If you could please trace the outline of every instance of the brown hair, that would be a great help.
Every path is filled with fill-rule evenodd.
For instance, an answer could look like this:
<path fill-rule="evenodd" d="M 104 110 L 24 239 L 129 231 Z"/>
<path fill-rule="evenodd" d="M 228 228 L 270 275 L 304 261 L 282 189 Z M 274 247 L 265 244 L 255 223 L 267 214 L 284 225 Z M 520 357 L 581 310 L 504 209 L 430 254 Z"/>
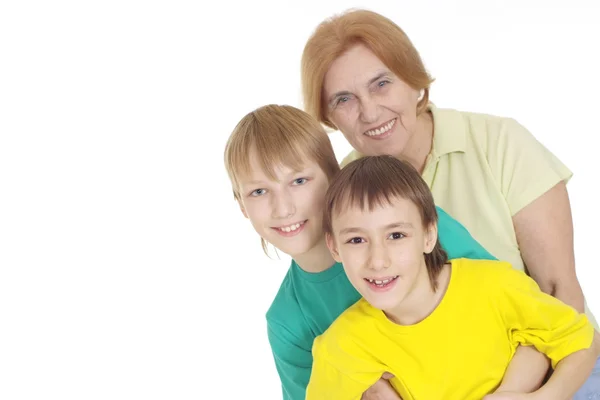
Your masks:
<path fill-rule="evenodd" d="M 429 87 L 434 80 L 427 72 L 418 52 L 404 31 L 390 19 L 371 11 L 365 10 L 353 10 L 331 17 L 320 24 L 307 42 L 302 55 L 301 70 L 302 90 L 305 110 L 310 114 L 329 127 L 335 129 L 334 125 L 328 120 L 323 103 L 322 89 L 325 75 L 334 61 L 352 46 L 358 43 L 364 44 L 397 76 L 415 90 L 423 90 L 423 95 L 417 106 L 417 115 L 426 110 L 429 99 Z"/>
<path fill-rule="evenodd" d="M 327 192 L 323 220 L 323 228 L 326 234 L 333 236 L 332 223 L 333 216 L 339 214 L 341 210 L 351 207 L 358 207 L 362 210 L 367 209 L 371 211 L 377 206 L 392 204 L 393 199 L 402 198 L 408 200 L 415 204 L 419 210 L 423 227 L 427 228 L 438 221 L 436 208 L 431 191 L 413 166 L 392 156 L 384 155 L 382 156 L 367 156 L 349 163 L 337 176 L 331 184 Z M 443 266 L 447 261 L 447 255 L 437 239 L 434 248 L 430 253 L 424 255 L 430 281 L 434 290 L 437 288 L 437 278 Z"/>
<path fill-rule="evenodd" d="M 246 171 L 250 171 L 250 156 L 253 150 L 256 152 L 260 166 L 270 178 L 275 179 L 275 169 L 279 166 L 285 166 L 299 171 L 308 159 L 316 162 L 330 181 L 340 169 L 331 142 L 324 129 L 317 121 L 305 112 L 294 107 L 286 105 L 266 105 L 249 113 L 242 118 L 234 129 L 227 142 L 224 154 L 225 166 L 231 181 L 235 200 L 240 201 L 240 179 Z M 262 240 L 263 248 L 267 254 L 266 242 Z"/>

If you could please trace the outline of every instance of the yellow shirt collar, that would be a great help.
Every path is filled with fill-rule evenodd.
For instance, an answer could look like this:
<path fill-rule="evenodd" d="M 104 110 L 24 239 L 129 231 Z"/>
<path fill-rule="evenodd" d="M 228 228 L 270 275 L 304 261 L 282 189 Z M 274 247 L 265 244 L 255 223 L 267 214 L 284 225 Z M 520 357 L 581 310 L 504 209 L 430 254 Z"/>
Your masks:
<path fill-rule="evenodd" d="M 427 109 L 431 111 L 433 117 L 434 129 L 433 143 L 431 153 L 432 156 L 436 158 L 455 152 L 466 152 L 466 137 L 468 128 L 465 123 L 464 119 L 460 112 L 450 109 L 440 109 L 430 102 Z"/>

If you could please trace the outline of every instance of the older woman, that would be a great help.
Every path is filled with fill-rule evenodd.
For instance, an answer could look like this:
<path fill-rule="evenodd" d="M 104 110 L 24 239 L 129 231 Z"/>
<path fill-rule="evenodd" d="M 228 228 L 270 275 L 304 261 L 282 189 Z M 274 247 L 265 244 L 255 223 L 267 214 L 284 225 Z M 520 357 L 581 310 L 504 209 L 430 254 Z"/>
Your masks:
<path fill-rule="evenodd" d="M 425 69 L 419 54 L 403 31 L 392 21 L 374 12 L 359 10 L 346 13 L 323 22 L 305 45 L 302 61 L 302 80 L 305 109 L 327 126 L 341 131 L 355 150 L 344 159 L 343 165 L 364 155 L 390 154 L 405 159 L 420 171 L 433 192 L 437 204 L 462 223 L 483 246 L 499 259 L 509 261 L 517 269 L 526 270 L 537 282 L 542 290 L 584 312 L 584 297 L 575 272 L 572 219 L 566 184 L 572 175 L 571 171 L 543 146 L 521 125 L 513 119 L 437 108 L 429 100 L 429 90 L 432 79 Z"/>
<path fill-rule="evenodd" d="M 405 33 L 392 21 L 374 12 L 359 10 L 338 15 L 321 23 L 306 44 L 302 59 L 302 84 L 305 110 L 329 127 L 341 131 L 355 150 L 344 159 L 342 165 L 365 155 L 389 154 L 406 160 L 419 170 L 433 193 L 436 203 L 464 225 L 479 242 L 496 257 L 510 262 L 514 268 L 528 272 L 545 292 L 553 295 L 581 312 L 585 312 L 598 330 L 598 325 L 586 306 L 583 294 L 575 272 L 572 219 L 566 183 L 572 175 L 571 171 L 514 119 L 436 108 L 429 100 L 429 89 L 433 80 L 426 70 L 419 54 Z"/>

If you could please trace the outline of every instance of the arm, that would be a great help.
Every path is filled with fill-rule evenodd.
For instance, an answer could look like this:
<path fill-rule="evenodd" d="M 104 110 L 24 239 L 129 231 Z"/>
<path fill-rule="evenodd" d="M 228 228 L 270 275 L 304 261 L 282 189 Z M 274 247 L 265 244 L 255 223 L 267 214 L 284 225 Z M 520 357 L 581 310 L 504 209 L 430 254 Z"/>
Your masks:
<path fill-rule="evenodd" d="M 288 400 L 304 400 L 306 396 L 306 391 L 311 373 L 311 367 L 313 360 L 312 355 L 310 351 L 306 351 L 291 343 L 284 340 L 271 330 L 269 330 L 269 337 L 275 360 L 277 370 L 279 374 L 282 385 L 283 395 L 283 399 Z M 392 376 L 386 373 L 385 375 L 363 393 L 361 400 L 402 400 L 388 381 Z M 320 375 L 330 368 L 329 364 L 315 368 L 315 375 Z M 322 393 L 320 387 L 307 397 L 317 399 Z M 317 385 L 313 381 L 313 386 Z M 318 377 L 313 380 L 318 380 Z"/>
<path fill-rule="evenodd" d="M 279 375 L 282 386 L 282 394 L 284 400 L 304 400 L 306 388 L 311 374 L 311 366 L 313 361 L 310 349 L 305 349 L 303 345 L 281 326 L 276 323 L 269 322 L 267 328 L 270 345 L 272 350 L 277 371 Z"/>
<path fill-rule="evenodd" d="M 539 351 L 547 355 L 556 370 L 561 363 L 561 373 L 554 372 L 551 386 L 547 384 L 528 397 L 534 398 L 544 396 L 548 399 L 562 399 L 556 394 L 575 393 L 592 370 L 596 357 L 597 350 L 594 341 L 594 329 L 587 317 L 561 301 L 541 291 L 533 279 L 518 271 L 512 270 L 507 262 L 504 266 L 498 266 L 498 275 L 493 286 L 489 290 L 494 290 L 493 297 L 510 340 L 514 346 L 534 346 Z M 583 379 L 574 379 L 572 373 L 580 375 Z M 556 387 L 563 387 L 555 394 Z"/>
<path fill-rule="evenodd" d="M 580 312 L 584 312 L 584 296 L 576 275 L 573 240 L 573 225 L 569 200 L 565 183 L 560 182 L 538 198 L 518 212 L 513 218 L 516 233 L 522 256 L 530 274 L 540 286 L 541 290 L 556 297 Z"/>
<path fill-rule="evenodd" d="M 382 374 L 378 365 L 360 356 L 360 349 L 353 347 L 351 342 L 343 343 L 349 338 L 331 332 L 331 329 L 315 339 L 312 352 L 314 357 L 312 371 L 306 393 L 306 400 L 360 400 L 365 392 L 376 382 L 381 378 Z M 359 355 L 353 353 L 357 351 Z M 384 396 L 382 399 L 388 400 Z"/>
<path fill-rule="evenodd" d="M 298 340 L 292 337 L 286 329 L 276 323 L 270 322 L 268 325 L 268 335 L 276 366 L 282 386 L 283 400 L 304 400 L 307 395 L 306 392 L 311 374 L 311 369 L 313 362 L 313 357 L 310 350 L 305 350 Z M 362 396 L 362 400 L 402 400 L 388 381 L 392 376 L 386 373 L 383 377 L 370 387 L 367 385 L 363 386 L 366 390 Z M 330 368 L 327 365 L 317 367 L 315 374 L 319 375 Z M 316 393 L 321 394 L 321 389 L 316 389 Z M 311 398 L 319 398 L 312 394 Z"/>
<path fill-rule="evenodd" d="M 494 393 L 507 392 L 512 392 L 529 393 L 538 389 L 541 385 L 548 371 L 550 364 L 549 360 L 541 353 L 531 346 L 519 346 L 508 367 L 501 384 Z"/>
<path fill-rule="evenodd" d="M 542 388 L 531 394 L 525 394 L 517 392 L 497 392 L 491 395 L 485 396 L 483 400 L 546 400 L 550 399 L 563 400 L 571 399 L 578 389 L 585 383 L 589 376 L 589 372 L 581 373 L 584 371 L 591 371 L 600 353 L 600 343 L 597 332 L 595 333 L 594 340 L 590 348 L 573 353 L 559 362 L 554 372 L 548 381 Z"/>
<path fill-rule="evenodd" d="M 570 355 L 559 361 L 553 373 L 548 381 L 544 386 L 534 393 L 536 399 L 559 399 L 561 400 L 570 399 L 585 382 L 590 375 L 596 361 L 600 354 L 600 344 L 597 332 L 595 333 L 591 348 L 578 351 Z"/>
<path fill-rule="evenodd" d="M 489 133 L 487 145 L 487 155 L 490 168 L 511 212 L 515 233 L 521 256 L 528 271 L 544 292 L 559 298 L 579 311 L 584 312 L 583 294 L 575 273 L 575 267 L 573 243 L 573 226 L 566 184 L 573 174 L 560 160 L 545 147 L 524 127 L 513 119 L 504 119 L 501 129 Z"/>
<path fill-rule="evenodd" d="M 548 358 L 533 347 L 519 346 L 509 365 L 502 382 L 497 392 L 509 391 L 514 392 L 529 393 L 539 388 L 545 378 L 550 364 Z M 440 241 L 443 247 L 447 252 L 450 259 L 456 258 L 489 259 L 495 259 L 489 252 L 474 239 L 465 227 L 439 207 L 436 207 L 439 221 L 438 226 Z"/>

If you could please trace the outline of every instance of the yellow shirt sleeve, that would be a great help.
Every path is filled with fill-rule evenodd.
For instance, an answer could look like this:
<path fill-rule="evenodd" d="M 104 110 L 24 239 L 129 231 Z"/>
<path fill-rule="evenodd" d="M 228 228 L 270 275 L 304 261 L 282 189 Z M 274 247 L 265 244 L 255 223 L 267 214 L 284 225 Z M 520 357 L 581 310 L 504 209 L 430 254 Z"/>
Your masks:
<path fill-rule="evenodd" d="M 523 126 L 513 119 L 503 118 L 499 124 L 491 127 L 487 137 L 486 150 L 490 167 L 508 204 L 512 216 L 561 181 L 567 182 L 572 177 L 572 172 L 553 154 L 545 147 Z"/>
<path fill-rule="evenodd" d="M 589 348 L 592 343 L 594 329 L 587 317 L 561 301 L 541 291 L 535 281 L 524 273 L 512 269 L 507 262 L 497 268 L 505 269 L 501 275 L 500 282 L 501 293 L 498 297 L 498 306 L 513 345 L 532 345 L 539 351 L 547 355 L 551 360 L 553 369 L 564 358 L 577 351 Z"/>
<path fill-rule="evenodd" d="M 335 331 L 330 329 L 322 335 L 316 338 L 313 344 L 313 363 L 312 370 L 306 393 L 306 400 L 360 400 L 362 394 L 380 378 L 382 373 L 377 368 L 362 357 L 353 355 L 354 351 L 360 352 L 360 349 L 350 346 L 342 351 L 340 344 L 345 341 L 343 333 L 339 330 Z"/>

